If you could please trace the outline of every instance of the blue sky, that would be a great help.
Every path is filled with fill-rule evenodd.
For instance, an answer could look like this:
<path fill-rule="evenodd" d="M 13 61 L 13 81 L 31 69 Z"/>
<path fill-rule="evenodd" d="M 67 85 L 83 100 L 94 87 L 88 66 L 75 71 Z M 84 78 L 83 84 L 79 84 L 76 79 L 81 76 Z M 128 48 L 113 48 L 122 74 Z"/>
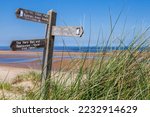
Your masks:
<path fill-rule="evenodd" d="M 52 9 L 56 11 L 58 15 L 57 16 L 57 25 L 79 26 L 82 25 L 85 31 L 84 36 L 81 38 L 59 37 L 56 37 L 55 42 L 56 46 L 64 45 L 69 46 L 87 46 L 89 37 L 91 32 L 91 45 L 96 45 L 97 38 L 100 31 L 100 38 L 103 32 L 106 38 L 110 31 L 109 12 L 110 8 L 113 23 L 114 23 L 120 11 L 123 9 L 123 12 L 120 18 L 115 30 L 114 35 L 118 35 L 122 32 L 124 24 L 126 20 L 126 33 L 131 32 L 135 27 L 140 29 L 141 27 L 145 27 L 150 25 L 150 13 L 149 15 L 150 7 L 150 0 L 0 0 L 0 46 L 9 46 L 12 40 L 17 40 L 43 38 L 45 37 L 45 29 L 46 25 L 44 24 L 36 23 L 28 21 L 17 19 L 15 15 L 16 8 L 23 8 L 43 13 L 47 13 L 47 11 Z M 127 44 L 133 39 L 128 37 L 125 42 Z M 100 42 L 102 44 L 102 38 Z"/>

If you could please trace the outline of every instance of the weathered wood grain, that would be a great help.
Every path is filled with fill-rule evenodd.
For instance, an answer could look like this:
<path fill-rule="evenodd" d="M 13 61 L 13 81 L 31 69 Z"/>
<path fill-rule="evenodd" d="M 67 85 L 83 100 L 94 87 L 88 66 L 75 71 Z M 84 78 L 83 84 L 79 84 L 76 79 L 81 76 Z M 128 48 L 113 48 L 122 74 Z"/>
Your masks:
<path fill-rule="evenodd" d="M 77 37 L 81 37 L 83 35 L 84 31 L 83 32 L 83 27 L 71 26 L 53 26 L 52 29 L 52 35 L 55 36 L 66 36 Z"/>
<path fill-rule="evenodd" d="M 52 63 L 53 54 L 54 42 L 55 36 L 52 35 L 52 27 L 56 25 L 56 17 L 57 13 L 52 10 L 50 10 L 48 14 L 49 14 L 50 18 L 49 16 L 49 22 L 47 26 L 46 35 L 46 45 L 44 49 L 43 60 L 42 75 L 42 79 L 41 98 L 43 99 L 47 99 L 48 97 L 50 86 L 51 85 L 50 82 L 51 75 Z"/>

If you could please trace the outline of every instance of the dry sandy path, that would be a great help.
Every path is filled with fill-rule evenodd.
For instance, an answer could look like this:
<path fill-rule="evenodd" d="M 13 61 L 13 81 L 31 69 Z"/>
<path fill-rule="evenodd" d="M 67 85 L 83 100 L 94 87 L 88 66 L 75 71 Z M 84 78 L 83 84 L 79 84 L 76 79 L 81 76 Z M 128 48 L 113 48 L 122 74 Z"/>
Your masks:
<path fill-rule="evenodd" d="M 30 72 L 31 71 L 35 71 L 32 69 L 19 68 L 4 66 L 0 66 L 0 82 L 3 83 L 1 82 L 6 82 L 11 83 L 13 80 L 15 78 L 19 75 L 25 74 Z"/>

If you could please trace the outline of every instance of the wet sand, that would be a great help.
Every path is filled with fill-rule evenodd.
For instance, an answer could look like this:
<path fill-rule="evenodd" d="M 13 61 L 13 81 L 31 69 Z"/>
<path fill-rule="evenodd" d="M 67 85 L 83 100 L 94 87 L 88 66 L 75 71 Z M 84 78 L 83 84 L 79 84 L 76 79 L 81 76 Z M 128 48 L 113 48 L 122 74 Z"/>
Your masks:
<path fill-rule="evenodd" d="M 43 52 L 35 52 L 19 51 L 0 51 L 0 59 L 4 59 L 4 61 L 5 61 L 5 58 L 13 59 L 14 58 L 23 58 L 28 60 L 30 61 L 24 62 L 11 62 L 7 61 L 5 62 L 0 62 L 0 66 L 5 66 L 19 68 L 25 68 L 36 69 L 41 70 L 42 68 L 42 62 Z M 54 52 L 54 53 L 53 57 L 54 55 L 53 61 L 52 70 L 59 70 L 57 69 L 61 68 L 65 66 L 68 66 L 72 60 L 76 60 L 81 59 L 81 57 L 87 56 L 92 58 L 93 57 L 99 56 L 103 53 L 98 54 L 96 53 L 90 53 L 86 54 L 88 53 L 72 52 Z M 106 56 L 110 56 L 112 54 L 110 53 L 106 53 Z M 33 58 L 37 59 L 32 61 Z M 31 62 L 30 60 L 31 59 Z"/>
<path fill-rule="evenodd" d="M 27 73 L 27 72 L 35 70 L 36 71 L 41 72 L 42 70 L 42 60 L 43 52 L 37 52 L 19 51 L 0 51 L 0 59 L 6 62 L 0 62 L 0 82 L 11 82 L 16 76 Z M 79 60 L 78 57 L 84 56 L 87 55 L 86 53 L 66 52 L 54 52 L 54 56 L 53 60 L 52 69 L 53 71 L 57 71 L 61 69 L 62 70 L 66 71 L 75 66 L 76 63 L 71 64 L 73 60 L 74 61 Z M 32 61 L 30 61 L 18 62 L 16 59 L 16 62 L 11 62 L 11 59 L 15 59 L 17 58 L 22 58 L 27 59 Z M 89 53 L 88 52 L 88 56 L 96 56 L 98 55 L 93 53 Z M 6 61 L 7 59 L 9 60 L 10 58 L 10 61 Z M 32 60 L 34 58 L 37 60 Z"/>
<path fill-rule="evenodd" d="M 42 62 L 43 52 L 19 51 L 0 51 L 0 61 L 3 60 L 5 61 L 5 62 L 0 62 L 0 82 L 4 82 L 5 81 L 9 82 L 12 79 L 18 75 L 26 73 L 34 70 L 40 72 L 42 71 Z M 91 59 L 86 59 L 85 64 L 86 65 L 85 68 L 90 65 L 91 60 L 92 62 L 92 57 L 97 57 L 97 56 L 101 57 L 102 56 L 109 57 L 113 55 L 114 54 L 113 52 L 107 53 L 89 53 L 71 52 L 54 52 L 54 56 L 53 60 L 52 69 L 53 71 L 57 71 L 61 69 L 61 71 L 65 72 L 69 70 L 73 70 L 78 68 L 81 64 L 79 61 L 82 61 L 85 55 Z M 26 59 L 30 61 L 28 61 L 12 62 L 6 61 L 4 60 L 8 59 L 14 59 L 16 58 Z M 150 55 L 150 53 L 142 53 L 141 56 Z M 35 60 L 32 59 L 34 58 Z"/>

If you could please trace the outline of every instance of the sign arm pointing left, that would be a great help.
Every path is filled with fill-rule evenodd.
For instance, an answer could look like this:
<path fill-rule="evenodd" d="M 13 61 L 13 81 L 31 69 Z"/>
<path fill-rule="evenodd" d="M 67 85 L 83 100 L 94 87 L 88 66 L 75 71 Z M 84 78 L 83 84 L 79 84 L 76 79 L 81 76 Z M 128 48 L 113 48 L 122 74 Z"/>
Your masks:
<path fill-rule="evenodd" d="M 22 19 L 31 21 L 36 22 L 47 24 L 48 24 L 49 16 L 50 15 L 45 14 L 32 11 L 20 8 L 16 10 L 16 17 Z"/>
<path fill-rule="evenodd" d="M 45 39 L 36 39 L 32 40 L 18 40 L 12 41 L 11 45 L 10 43 L 10 49 L 11 47 L 13 51 L 20 50 L 25 50 L 32 49 L 41 48 L 45 47 Z"/>

